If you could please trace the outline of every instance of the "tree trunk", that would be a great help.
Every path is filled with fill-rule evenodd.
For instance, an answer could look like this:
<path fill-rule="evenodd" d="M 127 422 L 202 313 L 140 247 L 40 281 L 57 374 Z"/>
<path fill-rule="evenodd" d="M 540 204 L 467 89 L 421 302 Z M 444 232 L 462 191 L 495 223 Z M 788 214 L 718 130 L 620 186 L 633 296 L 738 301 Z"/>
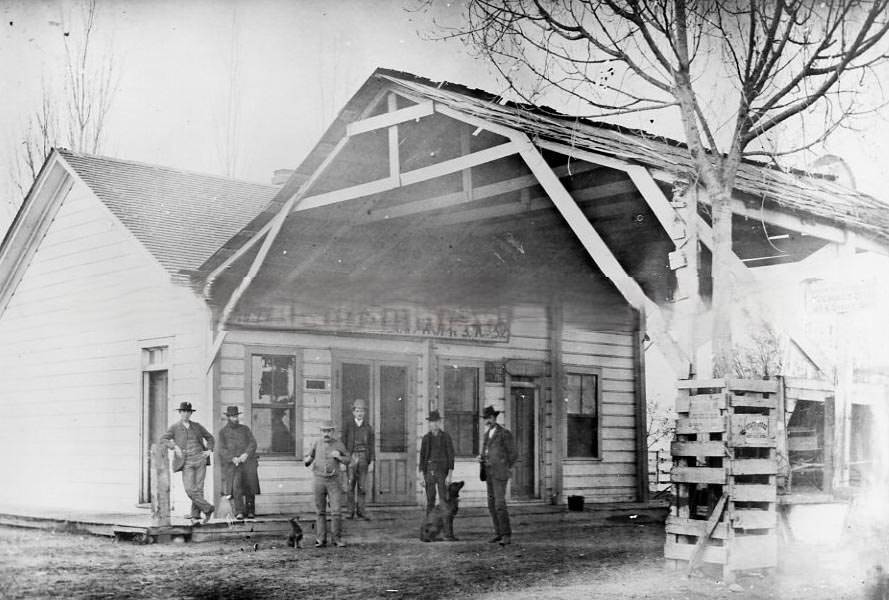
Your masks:
<path fill-rule="evenodd" d="M 713 237 L 712 260 L 712 296 L 713 328 L 712 337 L 713 375 L 717 377 L 731 375 L 732 332 L 731 328 L 732 316 L 732 304 L 736 295 L 734 277 L 732 271 L 732 222 L 731 191 L 724 188 L 708 190 L 711 197 Z"/>

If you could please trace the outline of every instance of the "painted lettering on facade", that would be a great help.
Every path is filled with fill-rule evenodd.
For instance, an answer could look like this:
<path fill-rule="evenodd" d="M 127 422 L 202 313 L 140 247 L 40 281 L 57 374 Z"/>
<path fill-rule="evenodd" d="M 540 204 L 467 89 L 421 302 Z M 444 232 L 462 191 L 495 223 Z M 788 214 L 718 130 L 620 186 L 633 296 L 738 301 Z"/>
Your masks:
<path fill-rule="evenodd" d="M 486 341 L 508 342 L 510 333 L 510 312 L 504 309 L 488 312 L 452 307 L 429 309 L 410 306 L 386 307 L 333 307 L 321 312 L 312 312 L 293 304 L 277 304 L 244 307 L 231 317 L 231 324 L 243 326 L 278 327 L 285 329 L 312 330 L 326 332 L 371 334 Z"/>

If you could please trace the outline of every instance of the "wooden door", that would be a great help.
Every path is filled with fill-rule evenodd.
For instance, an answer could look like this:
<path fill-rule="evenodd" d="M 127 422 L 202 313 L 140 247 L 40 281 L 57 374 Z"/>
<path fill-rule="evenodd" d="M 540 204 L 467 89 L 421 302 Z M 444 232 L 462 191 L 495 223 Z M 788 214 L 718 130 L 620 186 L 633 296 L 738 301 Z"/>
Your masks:
<path fill-rule="evenodd" d="M 512 496 L 518 499 L 529 499 L 535 497 L 536 493 L 535 478 L 536 465 L 535 438 L 536 422 L 535 399 L 536 389 L 531 387 L 511 387 L 511 404 L 512 422 L 511 426 L 517 451 L 517 460 L 513 469 Z"/>
<path fill-rule="evenodd" d="M 354 399 L 363 397 L 368 403 L 367 417 L 375 432 L 375 471 L 369 479 L 369 502 L 377 504 L 411 504 L 415 502 L 413 463 L 414 409 L 413 394 L 414 378 L 412 365 L 409 361 L 353 358 L 344 358 L 337 361 L 338 388 L 337 409 L 341 417 L 340 436 L 351 417 L 351 406 Z"/>
<path fill-rule="evenodd" d="M 411 370 L 408 364 L 377 363 L 375 367 L 377 378 L 377 393 L 375 410 L 379 424 L 378 434 L 375 487 L 375 502 L 382 504 L 405 504 L 414 502 L 414 472 L 411 462 L 413 409 L 411 389 L 412 381 Z"/>
<path fill-rule="evenodd" d="M 142 471 L 140 486 L 139 501 L 143 503 L 151 502 L 151 478 L 150 449 L 152 444 L 158 443 L 159 438 L 167 430 L 168 376 L 168 371 L 164 370 L 143 371 L 143 423 L 141 457 Z"/>

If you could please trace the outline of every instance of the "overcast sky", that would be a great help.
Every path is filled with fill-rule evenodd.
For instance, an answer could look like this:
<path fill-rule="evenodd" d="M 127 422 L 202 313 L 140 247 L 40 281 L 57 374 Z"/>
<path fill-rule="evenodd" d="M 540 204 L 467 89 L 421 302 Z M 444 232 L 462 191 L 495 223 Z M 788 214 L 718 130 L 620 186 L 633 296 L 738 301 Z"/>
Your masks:
<path fill-rule="evenodd" d="M 247 2 L 188 0 L 100 0 L 94 50 L 113 57 L 118 84 L 107 124 L 103 154 L 208 173 L 224 173 L 223 149 L 228 115 L 234 115 L 237 178 L 267 183 L 274 169 L 296 167 L 350 95 L 380 66 L 404 70 L 436 80 L 455 81 L 499 93 L 503 90 L 487 64 L 471 56 L 459 42 L 432 42 L 423 38 L 433 28 L 429 12 L 408 10 L 419 3 L 415 0 L 256 0 Z M 64 68 L 63 34 L 78 35 L 76 15 L 82 3 L 53 0 L 0 0 L 0 169 L 0 193 L 12 194 L 7 165 L 29 115 L 39 106 L 43 81 L 49 88 L 59 82 Z M 884 169 L 886 117 L 879 117 L 866 132 L 837 136 L 824 151 L 843 155 L 849 162 L 862 190 L 877 194 L 885 184 Z M 437 2 L 436 17 L 444 21 L 459 17 L 460 3 Z M 0 231 L 11 218 L 6 202 L 0 202 Z M 231 99 L 235 110 L 226 110 Z"/>

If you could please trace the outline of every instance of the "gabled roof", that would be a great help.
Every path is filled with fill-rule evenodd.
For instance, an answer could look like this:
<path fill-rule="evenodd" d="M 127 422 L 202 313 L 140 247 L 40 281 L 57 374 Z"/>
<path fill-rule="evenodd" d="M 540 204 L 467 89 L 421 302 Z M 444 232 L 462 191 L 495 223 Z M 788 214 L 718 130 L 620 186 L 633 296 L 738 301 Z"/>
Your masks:
<path fill-rule="evenodd" d="M 389 89 L 419 100 L 430 100 L 475 117 L 524 132 L 534 140 L 545 140 L 648 167 L 677 179 L 686 177 L 694 171 L 691 154 L 683 143 L 637 130 L 562 114 L 553 109 L 509 102 L 492 93 L 449 82 L 436 82 L 409 73 L 378 68 L 348 101 L 313 149 L 298 166 L 291 177 L 269 204 L 200 268 L 202 275 L 209 274 L 258 233 L 311 175 L 346 133 L 346 126 L 357 118 L 383 89 Z M 886 243 L 889 239 L 889 203 L 847 188 L 822 175 L 804 173 L 797 170 L 783 170 L 761 163 L 746 161 L 739 166 L 735 187 L 750 202 L 791 213 L 804 219 L 817 219 L 852 228 Z"/>
<path fill-rule="evenodd" d="M 109 209 L 157 259 L 165 269 L 176 275 L 195 270 L 264 208 L 279 189 L 275 187 L 136 162 L 78 153 L 60 148 L 59 153 L 69 166 Z"/>
<path fill-rule="evenodd" d="M 566 115 L 549 108 L 502 101 L 500 97 L 488 92 L 448 82 L 436 82 L 408 73 L 379 68 L 374 74 L 417 96 L 437 102 L 470 115 L 523 131 L 531 137 L 559 142 L 579 149 L 606 155 L 680 175 L 693 172 L 693 161 L 686 144 L 641 131 Z M 763 201 L 768 200 L 786 210 L 838 222 L 880 237 L 885 241 L 889 238 L 889 203 L 845 187 L 824 176 L 804 173 L 797 170 L 784 170 L 752 161 L 745 161 L 740 165 L 734 189 Z"/>

